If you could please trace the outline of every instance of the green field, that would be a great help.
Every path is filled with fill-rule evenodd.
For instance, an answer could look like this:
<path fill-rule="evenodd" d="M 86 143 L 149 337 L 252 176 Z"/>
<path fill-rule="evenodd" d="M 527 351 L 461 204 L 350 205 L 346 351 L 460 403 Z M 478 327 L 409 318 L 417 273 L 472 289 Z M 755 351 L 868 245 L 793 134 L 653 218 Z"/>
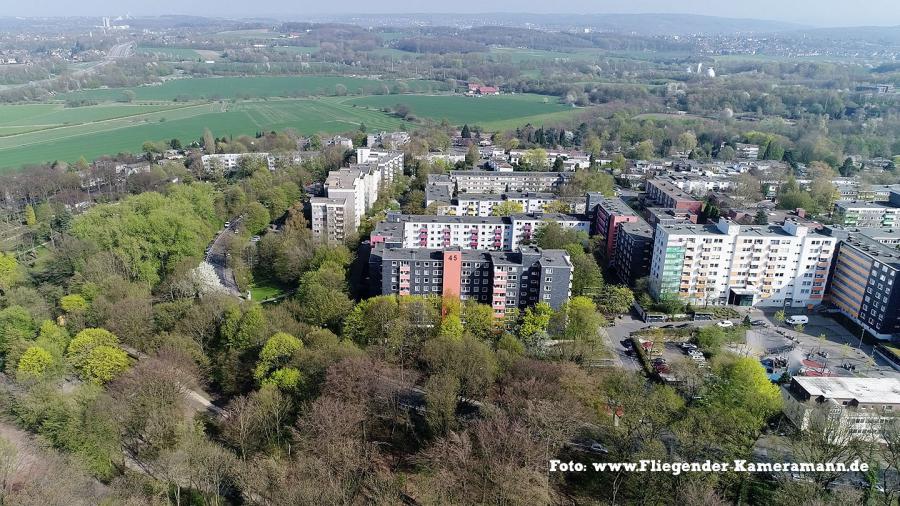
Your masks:
<path fill-rule="evenodd" d="M 397 130 L 402 125 L 402 121 L 379 112 L 342 103 L 337 99 L 287 99 L 283 100 L 250 101 L 229 105 L 218 103 L 201 103 L 187 104 L 137 115 L 115 116 L 114 109 L 121 108 L 124 115 L 135 105 L 106 105 L 105 115 L 114 117 L 11 135 L 0 136 L 0 168 L 15 168 L 23 165 L 61 160 L 73 161 L 84 155 L 88 159 L 122 152 L 138 152 L 145 141 L 178 138 L 186 142 L 200 138 L 204 128 L 210 128 L 216 136 L 252 135 L 261 130 L 277 130 L 292 128 L 303 134 L 343 132 L 356 129 L 361 122 L 371 129 Z M 0 118 L 4 118 L 5 109 L 22 106 L 0 106 Z M 21 118 L 23 113 L 18 110 L 14 112 Z M 40 105 L 36 108 L 54 107 Z"/>
<path fill-rule="evenodd" d="M 160 85 L 89 90 L 73 92 L 61 95 L 65 100 L 80 100 L 113 101 L 120 99 L 125 89 L 129 89 L 135 93 L 137 100 L 167 101 L 176 100 L 225 99 L 241 98 L 284 97 L 303 95 L 332 95 L 338 85 L 344 86 L 349 93 L 372 93 L 382 89 L 386 85 L 389 89 L 396 85 L 399 81 L 346 77 L 324 76 L 256 76 L 254 77 L 235 77 L 180 79 L 168 81 Z M 410 80 L 403 81 L 410 91 L 419 91 L 426 92 L 439 87 L 435 81 Z"/>
<path fill-rule="evenodd" d="M 409 107 L 414 115 L 419 118 L 428 118 L 438 121 L 445 119 L 454 125 L 477 124 L 489 130 L 512 128 L 530 122 L 534 124 L 545 122 L 565 120 L 584 112 L 584 109 L 575 109 L 559 103 L 556 98 L 537 95 L 523 94 L 480 97 L 469 97 L 458 95 L 423 95 L 373 96 L 348 99 L 347 103 L 376 109 L 391 108 L 398 104 L 403 104 Z"/>

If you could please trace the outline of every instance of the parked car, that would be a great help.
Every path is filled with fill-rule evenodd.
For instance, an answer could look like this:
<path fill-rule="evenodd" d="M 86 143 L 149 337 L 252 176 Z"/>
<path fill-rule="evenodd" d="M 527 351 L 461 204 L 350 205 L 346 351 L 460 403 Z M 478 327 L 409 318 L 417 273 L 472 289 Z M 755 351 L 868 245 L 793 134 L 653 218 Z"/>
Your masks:
<path fill-rule="evenodd" d="M 681 349 L 686 350 L 695 350 L 699 347 L 697 345 L 692 343 L 687 342 L 683 342 L 678 345 Z"/>
<path fill-rule="evenodd" d="M 792 325 L 797 325 L 804 324 L 802 325 L 808 324 L 809 320 L 808 316 L 804 315 L 792 315 L 785 320 L 785 323 Z"/>
<path fill-rule="evenodd" d="M 734 326 L 733 322 L 729 320 L 723 320 L 719 322 L 716 325 L 723 328 L 729 328 Z"/>
<path fill-rule="evenodd" d="M 768 325 L 768 322 L 764 320 L 754 320 L 751 322 L 751 326 L 757 327 L 761 326 L 765 326 Z"/>
<path fill-rule="evenodd" d="M 633 348 L 633 341 L 630 339 L 624 339 L 620 341 L 620 343 L 625 349 Z"/>

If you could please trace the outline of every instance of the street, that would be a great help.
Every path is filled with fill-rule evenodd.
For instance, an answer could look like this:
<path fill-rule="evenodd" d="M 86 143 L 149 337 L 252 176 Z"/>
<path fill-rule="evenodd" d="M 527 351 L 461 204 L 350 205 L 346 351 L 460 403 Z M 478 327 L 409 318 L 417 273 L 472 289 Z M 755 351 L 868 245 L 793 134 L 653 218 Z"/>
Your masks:
<path fill-rule="evenodd" d="M 225 250 L 227 234 L 234 234 L 240 224 L 240 218 L 237 218 L 217 234 L 210 245 L 207 252 L 205 260 L 214 267 L 221 283 L 228 291 L 232 295 L 241 298 L 242 294 L 237 285 L 232 270 L 227 265 L 227 255 Z"/>

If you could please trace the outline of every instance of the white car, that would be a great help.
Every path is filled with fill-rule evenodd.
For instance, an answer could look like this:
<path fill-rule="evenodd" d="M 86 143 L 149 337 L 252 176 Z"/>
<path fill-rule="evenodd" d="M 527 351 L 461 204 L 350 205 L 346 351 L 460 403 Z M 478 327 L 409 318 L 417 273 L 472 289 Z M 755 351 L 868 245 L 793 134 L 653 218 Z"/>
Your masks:
<path fill-rule="evenodd" d="M 716 325 L 723 328 L 729 328 L 734 326 L 733 322 L 729 320 L 723 320 L 719 322 Z"/>
<path fill-rule="evenodd" d="M 809 320 L 808 316 L 804 315 L 795 315 L 788 317 L 784 322 L 791 325 L 808 324 Z"/>

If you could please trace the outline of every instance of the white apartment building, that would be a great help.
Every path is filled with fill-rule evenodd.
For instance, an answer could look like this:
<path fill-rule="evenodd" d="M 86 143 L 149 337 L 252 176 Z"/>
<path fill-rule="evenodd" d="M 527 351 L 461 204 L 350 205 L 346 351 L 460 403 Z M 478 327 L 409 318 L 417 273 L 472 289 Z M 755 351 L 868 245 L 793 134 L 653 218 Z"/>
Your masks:
<path fill-rule="evenodd" d="M 537 213 L 544 212 L 546 205 L 557 201 L 558 197 L 551 193 L 512 192 L 500 195 L 494 194 L 478 194 L 462 193 L 452 200 L 450 204 L 440 206 L 437 210 L 438 215 L 467 216 L 492 216 L 496 206 L 504 202 L 516 202 L 522 206 L 522 213 Z"/>
<path fill-rule="evenodd" d="M 365 162 L 330 172 L 324 185 L 326 197 L 311 199 L 310 203 L 313 220 L 311 224 L 314 236 L 324 240 L 340 242 L 359 227 L 363 216 L 373 207 L 378 198 L 382 185 L 392 183 L 395 174 L 402 171 L 404 155 L 399 153 L 371 150 L 367 148 L 360 148 L 357 152 L 357 159 Z"/>
<path fill-rule="evenodd" d="M 392 182 L 396 174 L 402 174 L 404 162 L 404 155 L 402 152 L 378 150 L 367 148 L 358 148 L 356 151 L 357 165 L 375 166 L 381 173 L 382 179 L 386 182 Z"/>
<path fill-rule="evenodd" d="M 310 199 L 311 209 L 311 226 L 314 236 L 318 241 L 333 244 L 340 243 L 354 231 L 353 227 L 356 222 L 353 200 L 346 198 L 315 197 Z"/>
<path fill-rule="evenodd" d="M 555 190 L 573 178 L 574 174 L 570 172 L 532 172 L 528 171 L 506 172 L 474 170 L 450 171 L 450 179 L 456 186 L 456 191 L 460 193 L 493 193 L 498 194 L 512 192 L 547 192 Z"/>
<path fill-rule="evenodd" d="M 883 443 L 883 425 L 896 419 L 896 414 L 900 408 L 900 380 L 893 378 L 823 377 L 794 376 L 789 384 L 782 387 L 783 411 L 795 426 L 802 431 L 809 429 L 812 424 L 823 424 L 830 432 L 838 443 L 846 443 L 850 438 Z"/>
<path fill-rule="evenodd" d="M 681 224 L 657 226 L 652 254 L 650 277 L 651 292 L 657 298 L 665 294 L 677 295 L 693 305 L 734 305 L 774 307 L 810 307 L 821 303 L 837 240 L 792 221 L 786 221 L 783 225 L 743 226 L 722 218 L 716 225 L 701 225 Z"/>
<path fill-rule="evenodd" d="M 220 168 L 226 172 L 234 171 L 239 165 L 241 160 L 246 157 L 253 158 L 265 159 L 269 170 L 275 170 L 275 156 L 269 153 L 230 153 L 226 154 L 214 154 L 202 155 L 201 160 L 205 171 L 208 172 Z"/>
<path fill-rule="evenodd" d="M 384 242 L 404 248 L 444 249 L 452 247 L 458 247 L 465 250 L 513 251 L 532 242 L 537 231 L 551 221 L 558 223 L 563 227 L 588 232 L 590 223 L 584 216 L 550 213 L 523 214 L 504 217 L 438 216 L 424 215 L 399 215 L 389 216 L 387 221 L 379 223 L 372 235 L 372 244 Z"/>

